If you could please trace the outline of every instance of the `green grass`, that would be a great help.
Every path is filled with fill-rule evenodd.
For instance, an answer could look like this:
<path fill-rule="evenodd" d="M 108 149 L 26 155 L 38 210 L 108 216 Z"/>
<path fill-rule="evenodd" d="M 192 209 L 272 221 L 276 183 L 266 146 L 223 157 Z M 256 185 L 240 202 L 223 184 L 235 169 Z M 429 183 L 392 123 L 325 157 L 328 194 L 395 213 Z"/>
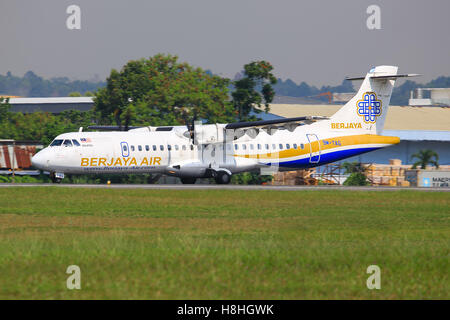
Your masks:
<path fill-rule="evenodd" d="M 55 187 L 37 188 L 28 187 L 0 189 L 0 299 L 412 299 L 449 299 L 450 207 L 450 193 L 410 191 L 383 192 L 347 191 L 320 191 L 166 190 L 148 190 L 92 189 Z M 81 290 L 67 290 L 65 269 L 73 263 L 81 268 Z M 381 268 L 381 290 L 368 290 L 366 268 L 374 263 Z"/>

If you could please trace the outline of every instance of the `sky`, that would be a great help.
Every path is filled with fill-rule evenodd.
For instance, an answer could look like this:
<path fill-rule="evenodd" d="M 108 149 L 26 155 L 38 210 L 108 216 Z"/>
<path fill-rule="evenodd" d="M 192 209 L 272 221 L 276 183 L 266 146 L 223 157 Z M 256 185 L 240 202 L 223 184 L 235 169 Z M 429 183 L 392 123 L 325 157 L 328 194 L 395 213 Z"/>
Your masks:
<path fill-rule="evenodd" d="M 74 79 L 106 79 L 112 68 L 119 69 L 129 60 L 152 56 L 157 53 L 168 53 L 178 55 L 180 60 L 203 68 L 225 77 L 233 77 L 247 63 L 257 60 L 266 60 L 273 64 L 275 76 L 284 79 L 290 78 L 297 83 L 303 81 L 318 86 L 339 84 L 346 76 L 363 75 L 374 65 L 398 65 L 400 73 L 419 73 L 423 75 L 418 81 L 423 83 L 442 75 L 450 76 L 450 18 L 450 1 L 446 0 L 340 0 L 318 0 L 314 1 L 286 0 L 103 0 L 0 0 L 0 75 L 9 71 L 20 76 L 30 70 L 45 78 L 64 76 Z M 66 11 L 70 5 L 78 5 L 81 11 L 80 29 L 67 29 L 66 22 L 70 15 Z M 366 26 L 370 15 L 366 11 L 371 4 L 380 7 L 380 29 L 371 30 Z"/>

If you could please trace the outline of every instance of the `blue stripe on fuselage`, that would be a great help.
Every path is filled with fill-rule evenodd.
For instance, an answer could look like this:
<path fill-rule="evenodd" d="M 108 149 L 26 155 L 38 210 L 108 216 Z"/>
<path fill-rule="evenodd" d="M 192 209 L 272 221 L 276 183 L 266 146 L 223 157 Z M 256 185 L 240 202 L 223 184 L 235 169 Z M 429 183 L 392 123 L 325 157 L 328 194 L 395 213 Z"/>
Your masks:
<path fill-rule="evenodd" d="M 358 148 L 338 151 L 326 153 L 320 155 L 320 162 L 316 163 L 311 163 L 309 157 L 302 159 L 295 160 L 291 161 L 281 162 L 279 163 L 279 167 L 292 168 L 301 168 L 314 167 L 333 162 L 346 158 L 354 156 L 376 150 L 381 148 Z"/>

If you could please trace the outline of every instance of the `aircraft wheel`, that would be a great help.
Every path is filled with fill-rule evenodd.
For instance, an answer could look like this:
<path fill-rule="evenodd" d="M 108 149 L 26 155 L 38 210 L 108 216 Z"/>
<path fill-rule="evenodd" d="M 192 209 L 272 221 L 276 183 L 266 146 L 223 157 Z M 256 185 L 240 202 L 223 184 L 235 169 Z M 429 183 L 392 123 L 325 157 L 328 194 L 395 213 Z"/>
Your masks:
<path fill-rule="evenodd" d="M 196 180 L 196 178 L 180 178 L 183 185 L 184 184 L 195 184 Z"/>
<path fill-rule="evenodd" d="M 215 179 L 217 184 L 229 184 L 231 180 L 231 174 L 230 176 L 227 172 L 221 171 L 219 171 Z"/>
<path fill-rule="evenodd" d="M 56 183 L 58 184 L 62 182 L 62 179 L 61 178 L 57 178 L 55 177 L 55 173 L 50 173 L 50 178 L 52 182 L 52 183 Z"/>

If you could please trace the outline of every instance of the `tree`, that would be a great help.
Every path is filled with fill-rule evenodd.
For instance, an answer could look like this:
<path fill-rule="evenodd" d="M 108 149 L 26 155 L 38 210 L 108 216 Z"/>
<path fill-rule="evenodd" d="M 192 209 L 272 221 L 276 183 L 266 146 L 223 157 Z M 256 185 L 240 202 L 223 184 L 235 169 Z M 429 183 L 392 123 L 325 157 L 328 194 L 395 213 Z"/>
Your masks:
<path fill-rule="evenodd" d="M 365 174 L 365 168 L 361 163 L 355 162 L 343 162 L 345 163 L 341 166 L 345 169 L 345 174 L 350 174 L 348 178 L 345 180 L 343 184 L 347 186 L 361 186 L 368 185 L 369 183 Z"/>
<path fill-rule="evenodd" d="M 269 62 L 263 61 L 256 61 L 245 65 L 244 68 L 243 77 L 233 82 L 235 90 L 232 94 L 234 108 L 239 111 L 239 120 L 242 121 L 250 120 L 249 116 L 250 112 L 260 113 L 262 111 L 254 107 L 256 106 L 260 107 L 263 102 L 265 105 L 265 111 L 269 112 L 269 103 L 272 102 L 275 92 L 272 86 L 276 84 L 277 80 L 271 72 L 273 70 L 273 66 Z"/>
<path fill-rule="evenodd" d="M 6 121 L 10 109 L 9 98 L 6 98 L 0 97 L 0 124 L 5 121 Z"/>
<path fill-rule="evenodd" d="M 269 175 L 260 175 L 259 173 L 253 172 L 246 172 L 242 173 L 232 175 L 231 183 L 233 184 L 254 185 L 261 185 L 272 181 L 273 180 L 273 176 Z"/>
<path fill-rule="evenodd" d="M 180 63 L 177 56 L 158 54 L 150 58 L 130 61 L 120 71 L 112 70 L 108 78 L 106 87 L 98 90 L 94 99 L 95 103 L 95 110 L 100 113 L 102 123 L 105 124 L 114 121 L 121 127 L 127 127 L 131 125 L 164 125 L 183 124 L 187 115 L 191 118 L 206 119 L 211 122 L 226 122 L 233 119 L 233 108 L 228 99 L 228 90 L 229 80 L 208 73 L 200 68 L 195 68 L 186 63 Z"/>
<path fill-rule="evenodd" d="M 418 165 L 422 169 L 426 169 L 427 165 L 429 164 L 433 165 L 437 168 L 439 168 L 439 164 L 438 163 L 439 157 L 437 153 L 429 149 L 425 150 L 421 150 L 411 156 L 412 159 L 417 158 L 418 160 L 413 164 L 412 169 L 416 169 Z"/>
<path fill-rule="evenodd" d="M 0 92 L 10 95 L 15 95 L 27 97 L 36 97 L 67 96 L 72 92 L 76 91 L 82 94 L 88 91 L 94 91 L 101 87 L 105 86 L 105 82 L 83 81 L 77 80 L 71 81 L 66 77 L 60 77 L 47 80 L 29 71 L 22 77 L 13 76 L 10 71 L 5 75 L 0 75 Z"/>
<path fill-rule="evenodd" d="M 76 91 L 72 92 L 70 92 L 68 96 L 71 97 L 80 97 L 82 96 L 80 92 Z"/>
<path fill-rule="evenodd" d="M 4 139 L 29 140 L 39 141 L 46 145 L 50 143 L 56 136 L 62 133 L 77 131 L 79 127 L 86 127 L 93 123 L 95 115 L 92 111 L 85 112 L 74 110 L 65 111 L 58 115 L 54 115 L 50 113 L 38 112 L 23 114 L 19 112 L 8 112 L 9 106 L 0 99 L 0 137 Z"/>

